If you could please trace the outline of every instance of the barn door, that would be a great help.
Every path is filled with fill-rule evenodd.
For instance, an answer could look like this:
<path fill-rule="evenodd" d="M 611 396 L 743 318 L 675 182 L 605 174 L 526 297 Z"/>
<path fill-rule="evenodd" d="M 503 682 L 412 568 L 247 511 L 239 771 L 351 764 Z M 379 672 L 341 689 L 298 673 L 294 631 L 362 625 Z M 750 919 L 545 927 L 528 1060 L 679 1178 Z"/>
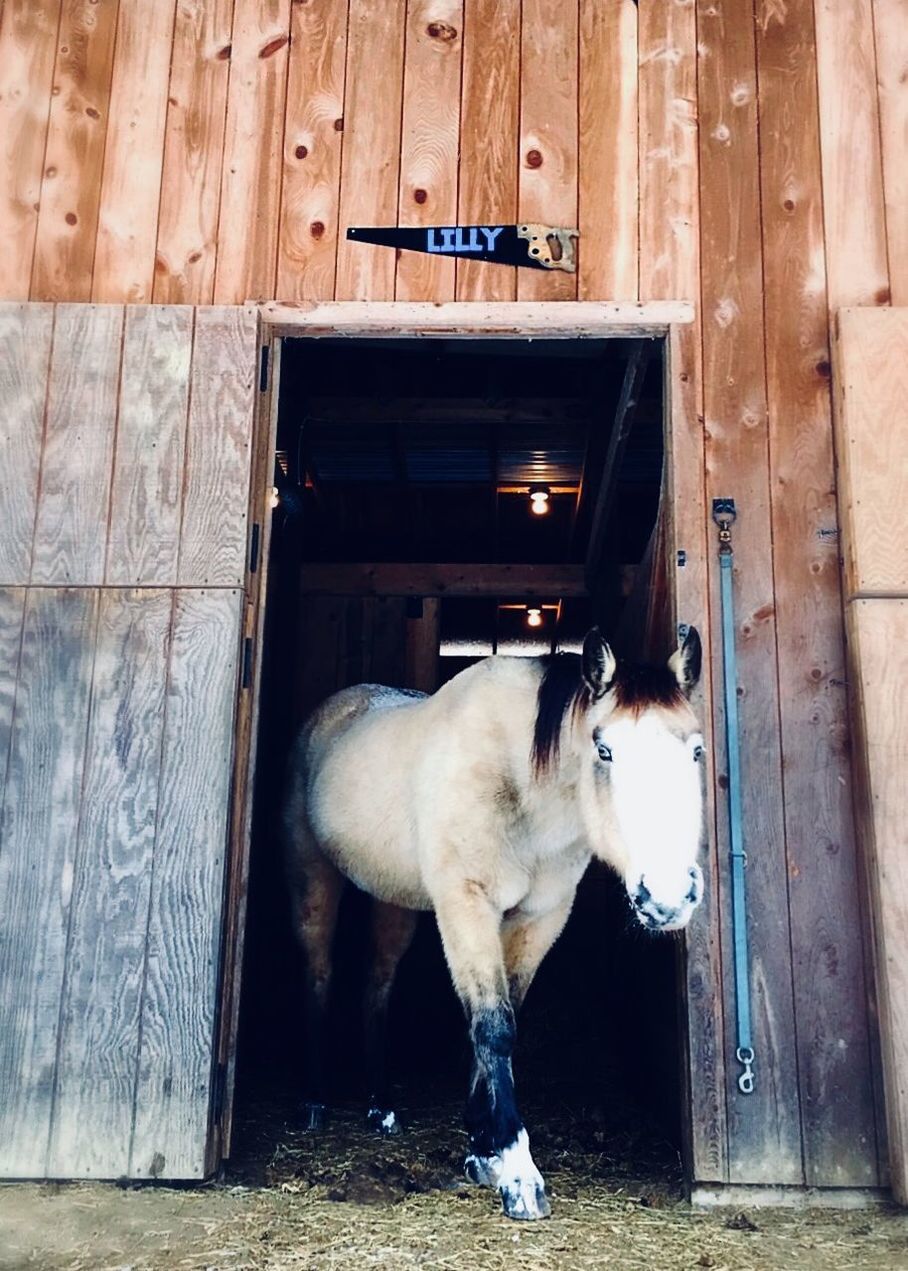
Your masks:
<path fill-rule="evenodd" d="M 197 1178 L 205 1172 L 214 1083 L 220 951 L 246 601 L 248 512 L 258 343 L 256 314 L 240 308 L 0 305 L 0 1085 L 0 1177 Z"/>

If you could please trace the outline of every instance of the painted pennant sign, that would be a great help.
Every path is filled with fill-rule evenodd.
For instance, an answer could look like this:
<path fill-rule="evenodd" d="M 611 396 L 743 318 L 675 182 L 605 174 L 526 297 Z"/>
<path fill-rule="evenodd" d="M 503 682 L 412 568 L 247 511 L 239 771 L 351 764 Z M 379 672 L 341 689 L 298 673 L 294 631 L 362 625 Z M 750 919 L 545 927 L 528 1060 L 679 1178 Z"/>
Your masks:
<path fill-rule="evenodd" d="M 412 227 L 382 227 L 348 228 L 346 238 L 350 240 L 408 250 L 488 261 L 508 265 L 575 272 L 577 230 L 528 223 L 520 225 Z"/>

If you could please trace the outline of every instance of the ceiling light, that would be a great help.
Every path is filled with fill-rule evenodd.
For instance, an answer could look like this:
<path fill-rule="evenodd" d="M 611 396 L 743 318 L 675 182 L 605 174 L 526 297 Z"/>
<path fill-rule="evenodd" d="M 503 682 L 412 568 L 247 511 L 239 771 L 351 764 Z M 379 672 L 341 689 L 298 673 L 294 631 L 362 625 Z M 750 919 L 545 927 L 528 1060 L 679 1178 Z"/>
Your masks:
<path fill-rule="evenodd" d="M 527 623 L 529 627 L 537 628 L 541 626 L 543 622 L 542 610 L 538 607 L 527 607 L 526 613 L 527 615 Z"/>
<path fill-rule="evenodd" d="M 531 487 L 529 492 L 531 512 L 538 516 L 545 515 L 549 510 L 550 491 L 548 486 L 540 485 Z"/>

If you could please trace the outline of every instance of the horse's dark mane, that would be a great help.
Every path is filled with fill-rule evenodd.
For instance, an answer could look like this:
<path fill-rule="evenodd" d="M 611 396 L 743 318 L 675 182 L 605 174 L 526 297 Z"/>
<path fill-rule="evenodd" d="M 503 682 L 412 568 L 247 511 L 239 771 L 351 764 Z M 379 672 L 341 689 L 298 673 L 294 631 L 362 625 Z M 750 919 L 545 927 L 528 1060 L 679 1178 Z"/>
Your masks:
<path fill-rule="evenodd" d="M 573 715 L 587 708 L 590 701 L 590 691 L 582 676 L 581 655 L 563 653 L 542 657 L 543 673 L 537 696 L 537 709 L 531 755 L 534 772 L 538 777 L 556 765 L 559 757 L 561 730 L 569 708 Z M 675 675 L 667 666 L 624 662 L 620 661 L 609 688 L 615 695 L 615 707 L 638 715 L 649 706 L 659 705 L 671 708 L 683 703 L 684 696 Z"/>

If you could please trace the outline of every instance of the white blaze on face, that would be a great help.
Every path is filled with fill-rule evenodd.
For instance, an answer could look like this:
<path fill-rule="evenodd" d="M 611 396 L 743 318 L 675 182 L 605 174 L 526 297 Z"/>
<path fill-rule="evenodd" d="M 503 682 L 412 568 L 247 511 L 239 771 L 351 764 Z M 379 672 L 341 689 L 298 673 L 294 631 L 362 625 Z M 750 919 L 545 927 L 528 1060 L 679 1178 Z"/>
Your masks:
<path fill-rule="evenodd" d="M 600 746 L 605 746 L 611 759 L 597 759 L 597 781 L 611 804 L 612 822 L 621 839 L 624 882 L 630 897 L 644 903 L 638 911 L 644 925 L 672 929 L 685 925 L 702 895 L 702 878 L 697 861 L 702 822 L 702 791 L 699 758 L 703 745 L 701 735 L 680 736 L 669 728 L 665 712 L 651 710 L 638 717 L 623 715 L 608 722 L 598 735 Z"/>

